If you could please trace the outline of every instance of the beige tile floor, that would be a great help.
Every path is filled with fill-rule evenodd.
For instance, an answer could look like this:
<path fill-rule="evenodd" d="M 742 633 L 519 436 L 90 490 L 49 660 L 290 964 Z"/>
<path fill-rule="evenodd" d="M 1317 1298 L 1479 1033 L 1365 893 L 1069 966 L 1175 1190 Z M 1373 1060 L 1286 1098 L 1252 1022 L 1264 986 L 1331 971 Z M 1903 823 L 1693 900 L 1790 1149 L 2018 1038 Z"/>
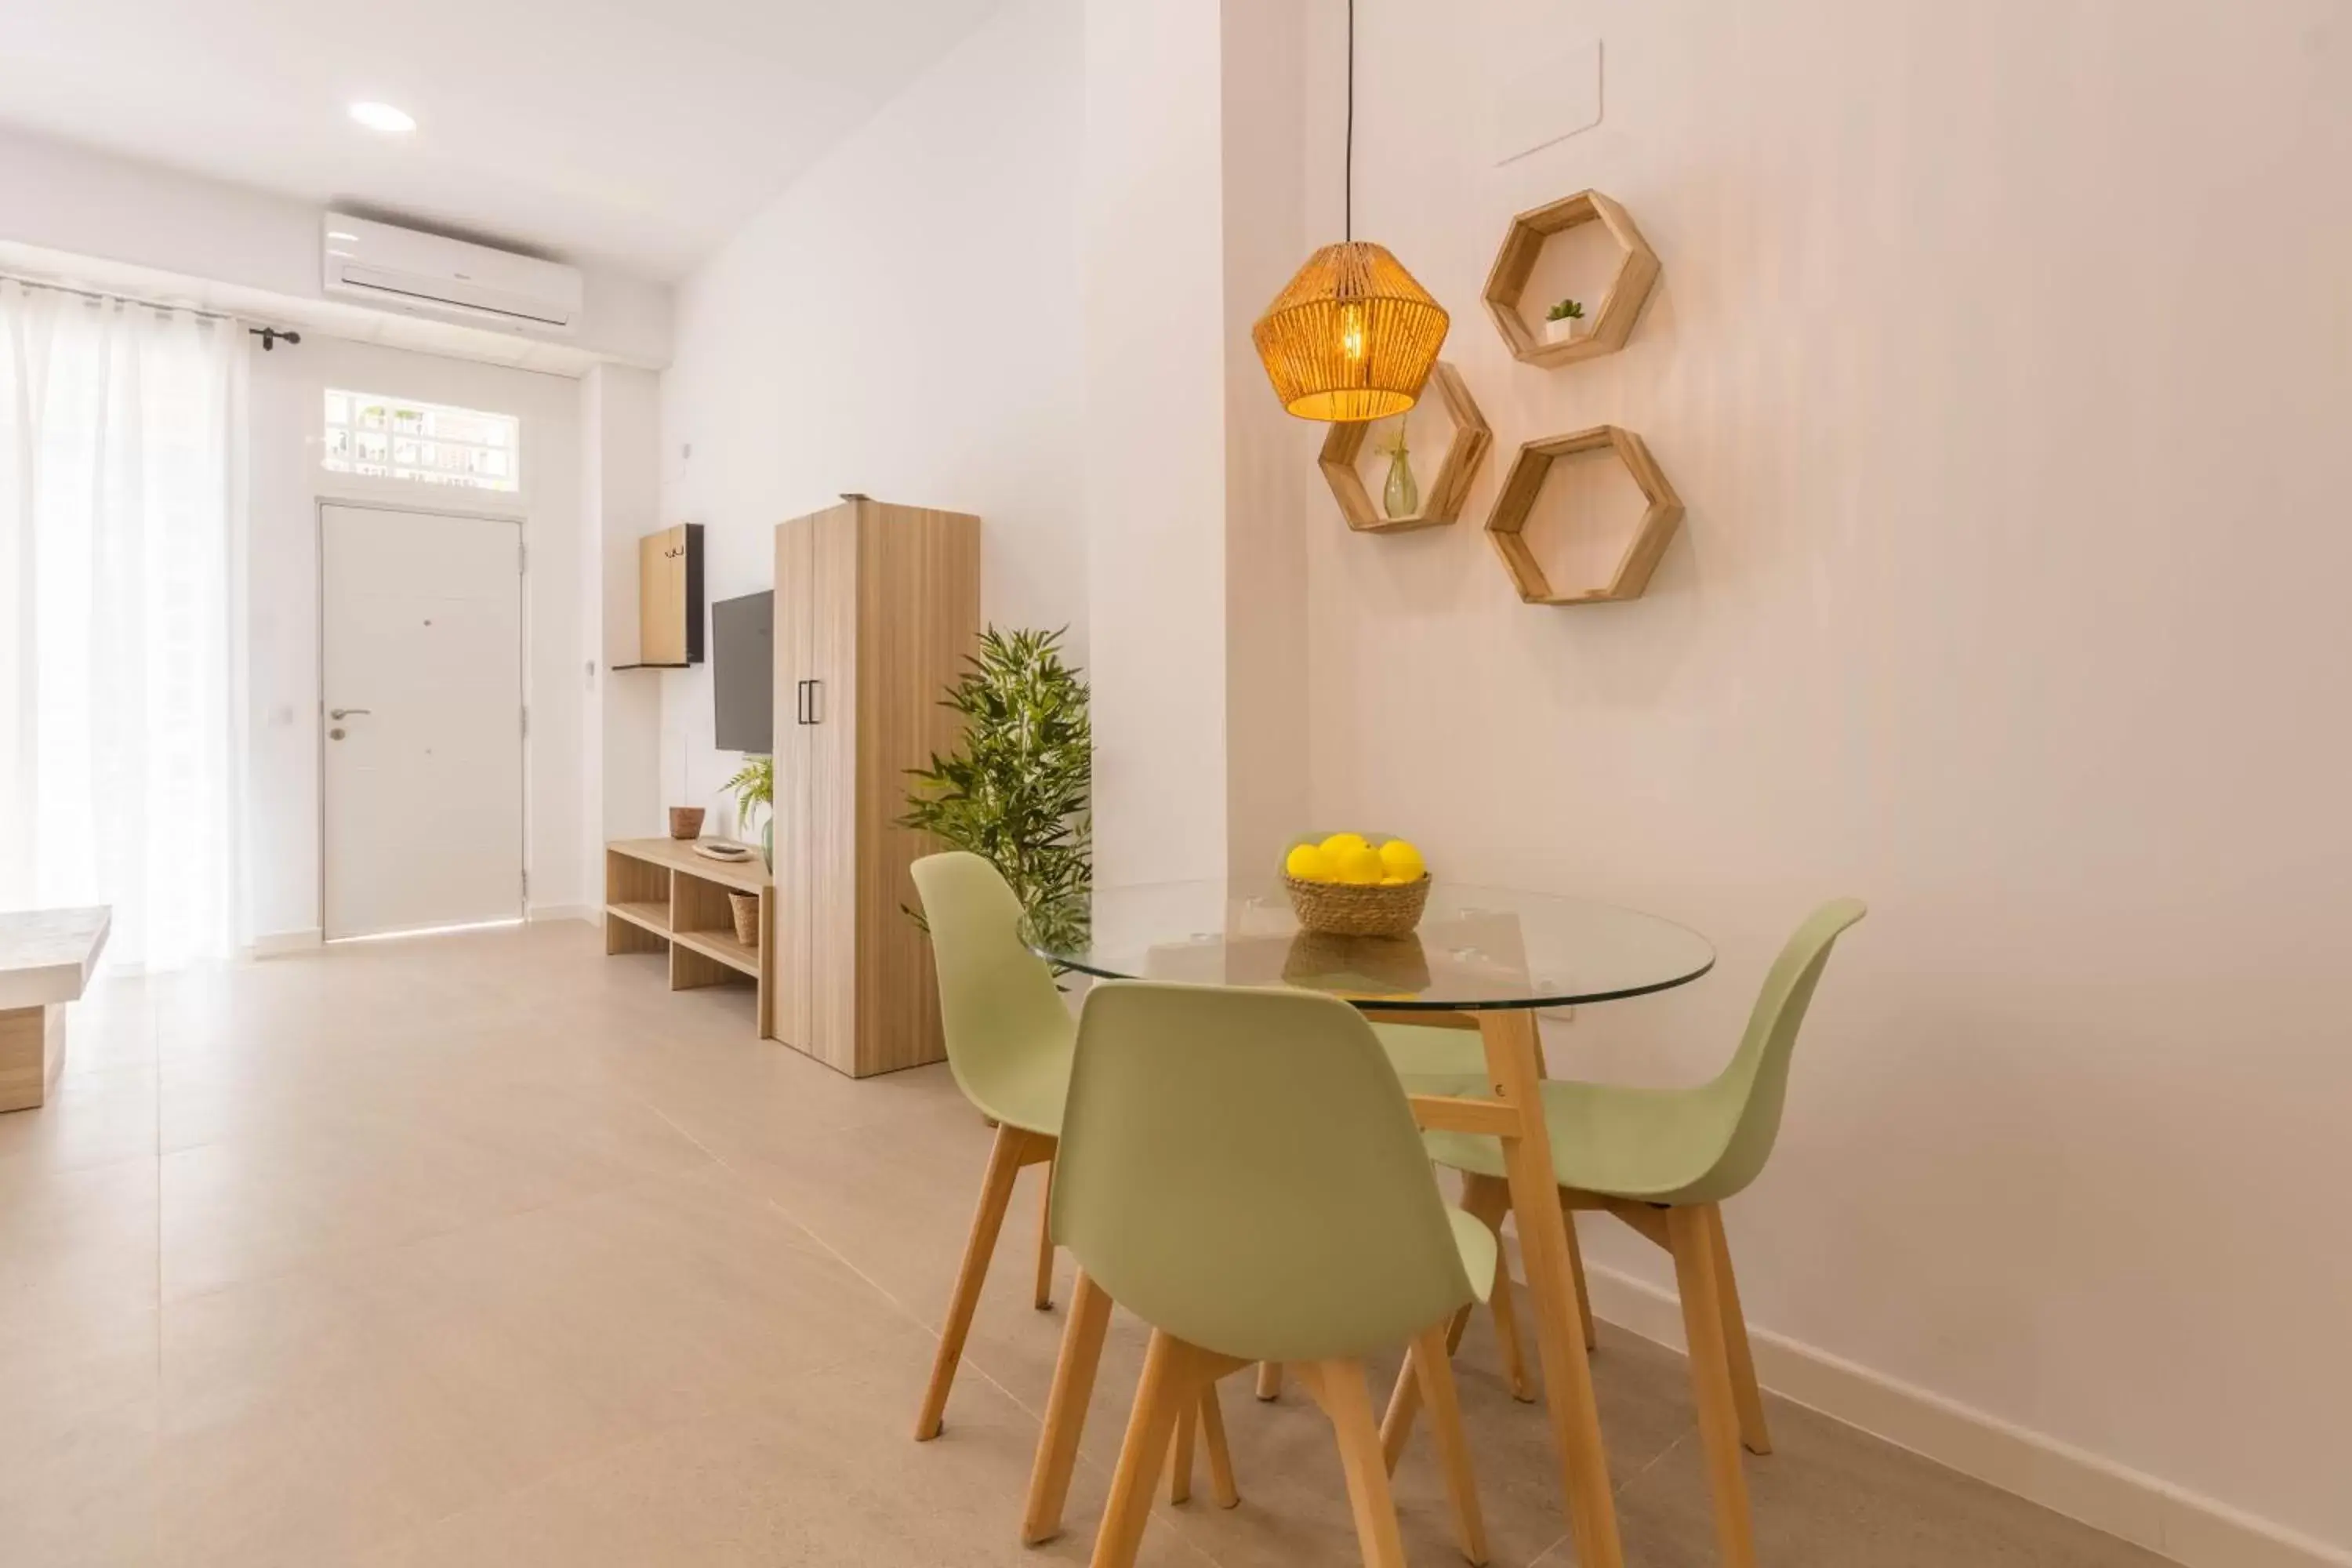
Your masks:
<path fill-rule="evenodd" d="M 564 925 L 356 946 L 191 974 L 108 982 L 75 1014 L 67 1074 L 48 1108 L 0 1118 L 0 1563 L 454 1567 L 1083 1563 L 1141 1354 L 1139 1329 L 1115 1326 L 1064 1539 L 1036 1552 L 1016 1544 L 1018 1504 L 1062 1321 L 1026 1304 L 1037 1177 L 1027 1174 L 940 1441 L 919 1447 L 908 1436 L 989 1137 L 939 1068 L 854 1084 L 751 1035 L 744 993 L 667 994 L 656 960 L 604 958 L 590 927 Z M 2123 1568 L 2158 1560 L 1799 1408 L 1775 1404 L 1780 1455 L 1751 1468 L 1763 1562 L 1778 1568 Z M 1318 1416 L 1294 1396 L 1263 1406 L 1236 1386 L 1226 1397 L 1244 1505 L 1162 1508 L 1145 1558 L 1175 1568 L 1356 1563 L 1337 1461 Z M 1595 1364 L 1630 1561 L 1645 1568 L 1712 1563 L 1708 1515 L 1679 1359 L 1607 1327 Z M 1571 1563 L 1539 1413 L 1507 1398 L 1482 1322 L 1466 1347 L 1463 1385 L 1498 1565 Z M 1398 1484 L 1413 1562 L 1456 1563 L 1426 1447 L 1407 1456 Z"/>

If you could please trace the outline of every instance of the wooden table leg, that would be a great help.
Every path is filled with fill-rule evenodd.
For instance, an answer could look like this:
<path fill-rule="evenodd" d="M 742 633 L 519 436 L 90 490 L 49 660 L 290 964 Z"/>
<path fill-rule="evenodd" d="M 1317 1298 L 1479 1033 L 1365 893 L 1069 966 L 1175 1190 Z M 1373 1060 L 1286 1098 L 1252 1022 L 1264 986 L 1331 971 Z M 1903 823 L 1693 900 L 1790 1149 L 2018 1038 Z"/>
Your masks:
<path fill-rule="evenodd" d="M 1524 1134 L 1502 1140 L 1528 1281 L 1547 1409 L 1560 1461 L 1577 1558 L 1582 1568 L 1622 1568 L 1622 1555 L 1587 1352 L 1583 1342 L 1567 1240 L 1540 1100 L 1540 1047 L 1535 1014 L 1526 1009 L 1484 1011 L 1478 1015 L 1492 1089 L 1499 1099 L 1525 1109 Z"/>
<path fill-rule="evenodd" d="M 1034 1546 L 1058 1534 L 1111 1310 L 1111 1300 L 1081 1268 L 1076 1273 L 1066 1322 L 1029 1486 L 1022 1526 L 1024 1542 Z"/>

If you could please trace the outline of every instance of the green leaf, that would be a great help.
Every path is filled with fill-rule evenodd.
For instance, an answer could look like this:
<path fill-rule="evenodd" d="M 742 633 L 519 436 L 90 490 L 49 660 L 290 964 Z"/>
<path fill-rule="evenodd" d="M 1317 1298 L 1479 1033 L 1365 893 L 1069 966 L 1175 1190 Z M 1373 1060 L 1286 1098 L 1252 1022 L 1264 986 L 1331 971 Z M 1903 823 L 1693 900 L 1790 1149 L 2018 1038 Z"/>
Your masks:
<path fill-rule="evenodd" d="M 940 704 L 964 716 L 964 730 L 957 750 L 909 773 L 913 782 L 900 825 L 929 833 L 948 845 L 984 856 L 1006 878 L 1040 937 L 1055 943 L 1073 941 L 1084 931 L 1091 889 L 1091 736 L 1087 683 L 1059 656 L 1064 630 L 1000 629 L 985 629 L 963 675 L 943 693 Z"/>
<path fill-rule="evenodd" d="M 735 794 L 737 804 L 737 831 L 739 835 L 748 835 L 753 806 L 760 805 L 772 805 L 773 778 L 773 756 L 747 753 L 743 766 L 722 786 Z"/>

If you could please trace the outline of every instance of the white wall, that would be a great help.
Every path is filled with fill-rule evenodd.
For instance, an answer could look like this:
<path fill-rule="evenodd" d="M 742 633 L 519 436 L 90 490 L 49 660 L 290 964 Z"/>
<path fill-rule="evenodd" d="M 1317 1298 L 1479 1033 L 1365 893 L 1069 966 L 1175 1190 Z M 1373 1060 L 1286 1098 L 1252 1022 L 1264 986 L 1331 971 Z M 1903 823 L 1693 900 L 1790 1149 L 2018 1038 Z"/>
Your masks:
<path fill-rule="evenodd" d="M 1414 833 L 1441 870 L 1623 900 L 1689 921 L 1722 948 L 1715 976 L 1667 997 L 1589 1009 L 1553 1038 L 1559 1069 L 1651 1081 L 1693 1081 L 1724 1058 L 1776 944 L 1815 900 L 1853 892 L 1874 906 L 1835 959 L 1801 1050 L 1784 1137 L 1770 1171 L 1730 1212 L 1749 1317 L 1765 1330 L 2227 1508 L 2351 1550 L 2352 1254 L 2336 1205 L 2352 1185 L 2352 1062 L 2338 973 L 2352 941 L 2352 749 L 2342 724 L 2352 485 L 2352 26 L 2326 0 L 2229 6 L 1801 0 L 1748 8 L 1690 0 L 1488 0 L 1360 7 L 1357 230 L 1389 244 L 1454 314 L 1448 349 L 1496 429 L 1497 448 L 1458 527 L 1391 538 L 1351 536 L 1318 493 L 1312 563 L 1315 815 Z M 1610 420 L 1643 433 L 1690 511 L 1640 603 L 1570 610 L 1522 606 L 1477 530 L 1518 442 Z M 1625 353 L 1549 373 L 1508 359 L 1478 297 L 1510 214 L 1591 185 L 1623 200 L 1664 260 L 1664 285 Z M 1498 169 L 1485 128 L 1500 71 L 1579 33 L 1605 39 L 1607 121 L 1596 130 Z M 1591 1250 L 1609 1268 L 1663 1282 L 1657 1257 L 1595 1225 Z M 1337 228 L 1336 144 L 1312 178 L 1322 228 Z M 1327 78 L 1311 115 L 1338 125 Z"/>
<path fill-rule="evenodd" d="M 1092 624 L 1095 856 L 1099 879 L 1111 883 L 1213 874 L 1223 862 L 1227 826 L 1225 331 L 1222 26 L 1217 0 L 1140 6 L 1125 0 L 1087 0 L 1085 21 L 1084 323 L 1087 605 Z"/>
<path fill-rule="evenodd" d="M 322 300 L 320 208 L 311 204 L 16 132 L 0 132 L 0 240 L 261 291 L 299 301 Z M 586 304 L 576 333 L 561 341 L 570 348 L 656 368 L 668 357 L 671 300 L 668 288 L 591 261 L 583 267 Z"/>
<path fill-rule="evenodd" d="M 711 600 L 772 586 L 774 524 L 831 504 L 843 490 L 982 515 L 984 615 L 1003 626 L 1071 626 L 1072 653 L 1085 661 L 1086 542 L 1081 505 L 1077 192 L 1082 120 L 1078 0 L 1018 0 L 963 43 L 758 216 L 680 289 L 676 360 L 662 380 L 664 521 L 705 523 Z M 731 804 L 718 787 L 739 760 L 711 749 L 710 668 L 662 674 L 664 803 L 710 805 L 713 832 L 730 826 Z"/>
<path fill-rule="evenodd" d="M 602 844 L 611 837 L 650 836 L 662 831 L 658 761 L 661 675 L 649 670 L 614 670 L 639 658 L 638 541 L 660 528 L 659 380 L 648 372 L 609 364 L 594 367 L 580 383 L 583 475 L 583 592 L 594 685 L 583 723 L 583 824 L 590 879 L 601 887 Z"/>
<path fill-rule="evenodd" d="M 579 386 L 568 379 L 311 336 L 299 346 L 250 353 L 250 836 L 254 926 L 266 949 L 315 937 L 320 926 L 320 637 L 318 505 L 321 499 L 522 517 L 528 553 L 525 682 L 532 725 L 528 749 L 528 854 L 533 912 L 572 911 L 602 897 L 587 886 L 582 779 L 591 764 L 583 751 L 584 660 L 596 655 L 583 621 Z M 331 385 L 515 414 L 520 417 L 521 489 L 509 496 L 328 472 L 318 466 L 324 389 Z"/>
<path fill-rule="evenodd" d="M 1225 815 L 1223 863 L 1194 869 L 1193 875 L 1232 869 L 1263 874 L 1297 834 L 1311 826 L 1307 510 L 1321 481 L 1316 468 L 1295 461 L 1299 423 L 1279 404 L 1250 337 L 1251 327 L 1325 237 L 1309 231 L 1305 207 L 1306 138 L 1303 84 L 1311 11 L 1304 4 L 1266 5 L 1261 0 L 1223 0 L 1222 155 L 1223 174 L 1223 524 Z M 1152 832 L 1149 816 L 1135 826 Z"/>

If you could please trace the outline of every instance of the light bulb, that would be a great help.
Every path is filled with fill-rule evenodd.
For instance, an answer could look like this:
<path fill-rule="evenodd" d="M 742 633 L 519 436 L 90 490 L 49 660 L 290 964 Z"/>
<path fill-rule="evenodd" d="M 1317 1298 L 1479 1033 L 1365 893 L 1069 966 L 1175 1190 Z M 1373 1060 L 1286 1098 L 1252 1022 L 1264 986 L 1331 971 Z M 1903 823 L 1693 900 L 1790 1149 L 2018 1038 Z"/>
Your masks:
<path fill-rule="evenodd" d="M 1361 362 L 1368 353 L 1368 335 L 1364 307 L 1360 304 L 1349 304 L 1342 307 L 1340 312 L 1340 347 L 1344 358 L 1352 363 Z"/>
<path fill-rule="evenodd" d="M 415 130 L 416 122 L 411 115 L 395 106 L 382 102 L 362 101 L 352 103 L 349 109 L 350 118 L 366 128 L 388 134 L 404 134 Z"/>

